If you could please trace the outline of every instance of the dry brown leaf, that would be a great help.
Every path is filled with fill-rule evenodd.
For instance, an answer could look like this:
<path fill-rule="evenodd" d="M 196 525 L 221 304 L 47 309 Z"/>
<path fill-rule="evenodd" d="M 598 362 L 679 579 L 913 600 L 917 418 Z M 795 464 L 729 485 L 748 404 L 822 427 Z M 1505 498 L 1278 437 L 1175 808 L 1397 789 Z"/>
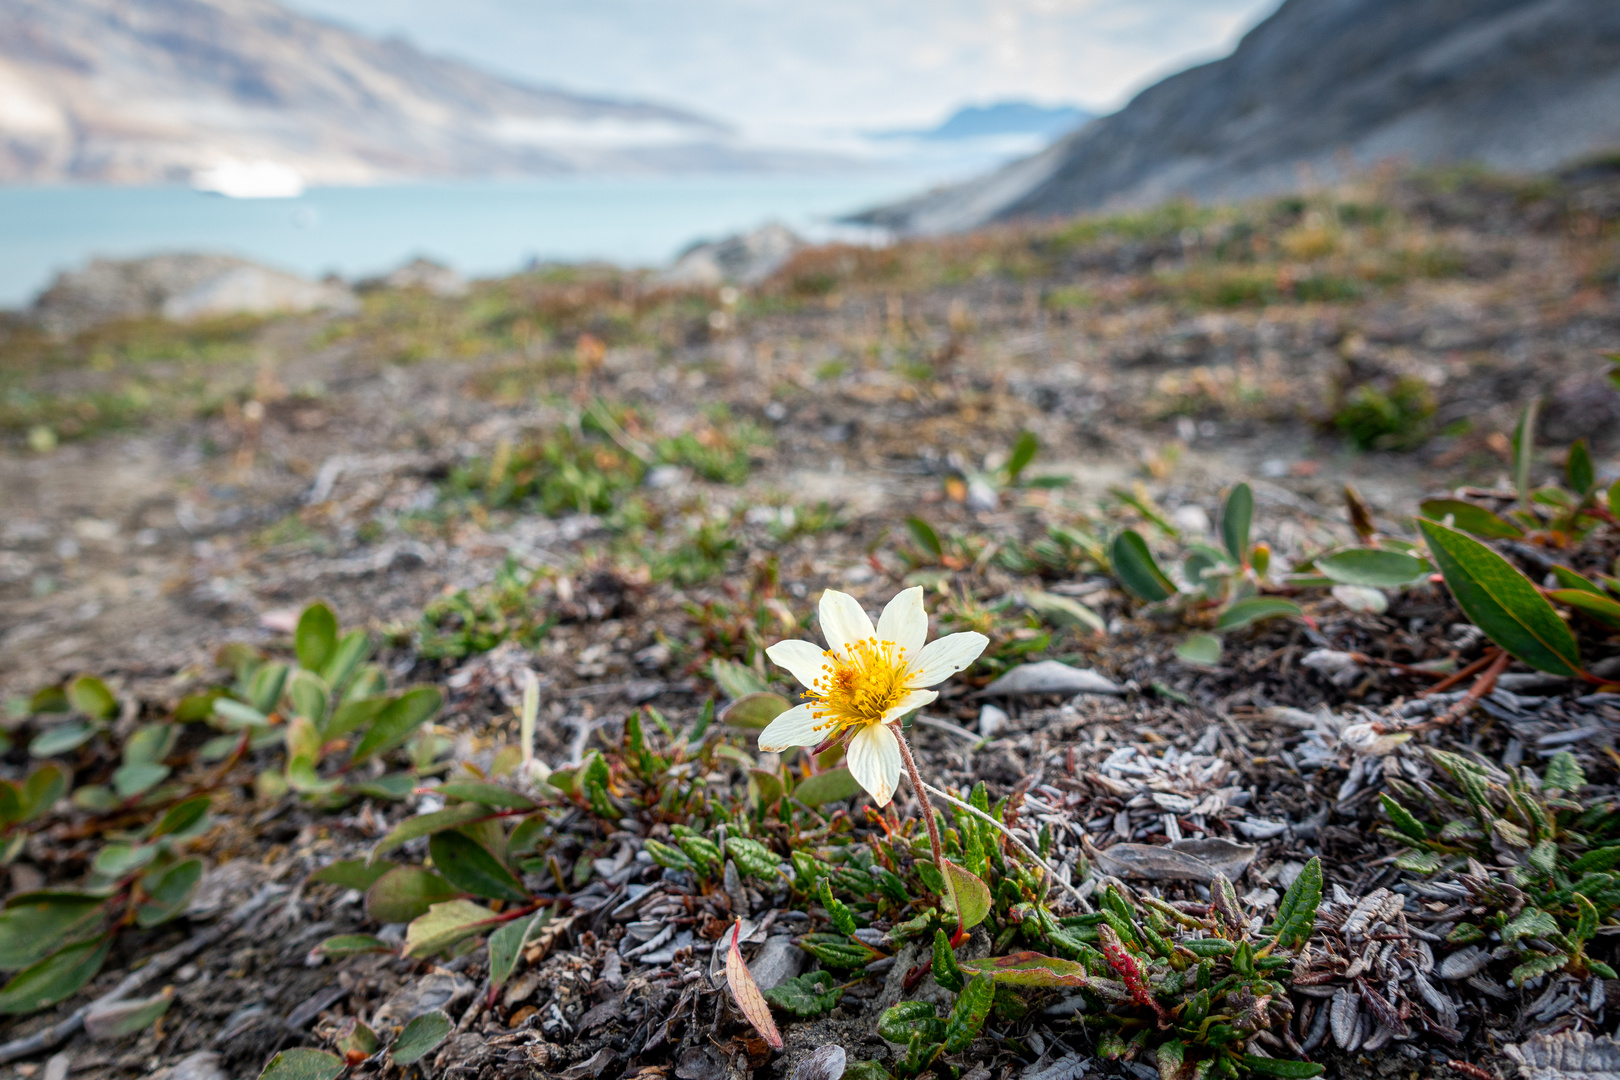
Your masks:
<path fill-rule="evenodd" d="M 741 924 L 740 918 L 734 925 L 726 959 L 726 972 L 728 984 L 739 1007 L 745 1017 L 773 1050 L 782 1050 L 783 1040 L 775 1024 L 768 1005 L 741 956 L 738 946 Z"/>

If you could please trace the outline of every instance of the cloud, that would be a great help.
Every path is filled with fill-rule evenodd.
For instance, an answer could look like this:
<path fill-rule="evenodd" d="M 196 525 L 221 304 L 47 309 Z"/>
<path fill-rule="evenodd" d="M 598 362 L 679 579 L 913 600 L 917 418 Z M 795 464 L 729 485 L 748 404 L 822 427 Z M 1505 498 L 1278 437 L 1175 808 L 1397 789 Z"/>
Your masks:
<path fill-rule="evenodd" d="M 652 98 L 689 107 L 739 125 L 755 135 L 788 134 L 820 128 L 880 127 L 936 120 L 961 103 L 1019 97 L 1108 108 L 1170 71 L 1227 51 L 1240 33 L 1274 8 L 1278 0 L 821 0 L 814 4 L 785 4 L 769 0 L 496 0 L 291 0 L 294 6 L 371 32 L 400 33 L 428 50 L 451 54 L 524 80 L 605 95 Z"/>

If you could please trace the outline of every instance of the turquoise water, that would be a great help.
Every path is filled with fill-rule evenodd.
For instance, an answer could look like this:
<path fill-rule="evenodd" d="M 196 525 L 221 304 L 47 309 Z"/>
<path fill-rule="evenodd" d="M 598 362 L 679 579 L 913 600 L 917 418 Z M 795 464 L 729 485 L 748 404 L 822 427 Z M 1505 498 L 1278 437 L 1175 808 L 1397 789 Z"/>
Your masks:
<path fill-rule="evenodd" d="M 776 219 L 813 236 L 826 235 L 835 216 L 911 193 L 920 185 L 917 176 L 888 173 L 838 177 L 783 177 L 579 178 L 313 189 L 295 200 L 232 200 L 179 188 L 0 188 L 0 307 L 21 307 L 59 271 L 80 265 L 93 256 L 130 257 L 165 251 L 224 251 L 312 277 L 334 272 L 351 279 L 391 269 L 418 255 L 444 262 L 470 277 L 515 271 L 532 259 L 604 259 L 627 265 L 662 265 L 693 239 L 722 237 Z"/>

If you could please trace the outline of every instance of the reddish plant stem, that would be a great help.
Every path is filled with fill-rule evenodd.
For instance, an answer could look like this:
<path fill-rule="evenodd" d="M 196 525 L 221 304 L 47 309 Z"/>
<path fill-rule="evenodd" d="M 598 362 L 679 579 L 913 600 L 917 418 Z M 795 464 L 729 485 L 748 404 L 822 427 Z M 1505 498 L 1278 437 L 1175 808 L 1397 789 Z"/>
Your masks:
<path fill-rule="evenodd" d="M 1468 678 L 1496 660 L 1501 651 L 1493 646 L 1480 658 L 1448 676 L 1432 686 L 1419 693 L 1418 697 L 1424 697 L 1447 690 Z"/>
<path fill-rule="evenodd" d="M 1430 727 L 1449 725 L 1467 714 L 1479 700 L 1493 690 L 1498 677 L 1505 669 L 1513 657 L 1504 650 L 1499 653 L 1462 698 L 1442 716 L 1423 726 Z"/>
<path fill-rule="evenodd" d="M 928 831 L 935 865 L 943 874 L 944 870 L 944 859 L 942 845 L 931 804 L 925 787 L 904 734 L 896 725 L 894 733 L 898 743 L 901 756 L 920 806 Z"/>

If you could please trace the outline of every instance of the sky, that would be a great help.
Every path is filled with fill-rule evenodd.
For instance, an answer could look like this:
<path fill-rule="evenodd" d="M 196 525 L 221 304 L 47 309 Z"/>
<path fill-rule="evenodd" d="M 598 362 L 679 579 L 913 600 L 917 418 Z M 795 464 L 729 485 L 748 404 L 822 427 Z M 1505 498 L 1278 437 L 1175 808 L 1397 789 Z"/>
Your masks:
<path fill-rule="evenodd" d="M 1228 52 L 1242 33 L 1276 8 L 1278 0 L 739 0 L 291 0 L 289 6 L 374 34 L 402 36 L 428 52 L 452 56 L 520 80 L 596 95 L 648 99 L 689 109 L 730 124 L 752 138 L 791 142 L 818 135 L 936 123 L 960 105 L 1019 99 L 1109 111 L 1163 75 Z"/>

